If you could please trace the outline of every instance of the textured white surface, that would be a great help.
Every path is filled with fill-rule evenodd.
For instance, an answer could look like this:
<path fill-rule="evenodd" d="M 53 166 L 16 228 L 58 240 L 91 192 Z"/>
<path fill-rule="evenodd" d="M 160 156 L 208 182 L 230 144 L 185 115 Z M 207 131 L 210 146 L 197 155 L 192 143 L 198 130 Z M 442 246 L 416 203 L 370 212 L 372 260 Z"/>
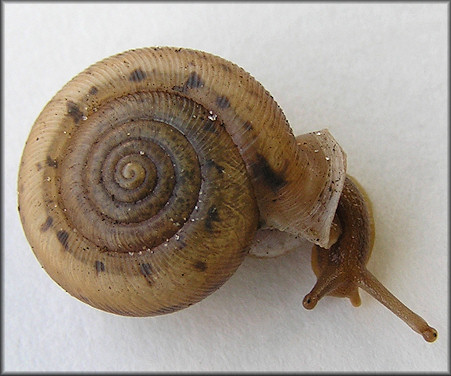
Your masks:
<path fill-rule="evenodd" d="M 122 4 L 90 3 L 63 4 L 3 3 L 4 17 L 4 183 L 4 357 L 3 370 L 8 371 L 448 371 L 448 280 L 447 111 L 447 4 L 326 4 L 144 3 Z M 16 209 L 16 178 L 20 156 L 30 128 L 43 106 L 69 79 L 95 61 L 127 49 L 155 45 L 167 45 L 196 48 L 222 56 L 244 67 L 274 95 L 297 134 L 327 127 L 348 154 L 348 171 L 365 186 L 373 202 L 377 237 L 369 269 L 401 299 L 439 331 L 439 339 L 430 345 L 372 298 L 362 292 L 362 307 L 355 309 L 344 299 L 326 298 L 312 311 L 303 310 L 301 302 L 316 280 L 310 268 L 310 247 L 306 244 L 297 251 L 272 260 L 246 259 L 235 275 L 213 295 L 186 310 L 166 316 L 140 319 L 125 318 L 98 311 L 69 296 L 46 275 L 35 259 L 24 236 Z"/>

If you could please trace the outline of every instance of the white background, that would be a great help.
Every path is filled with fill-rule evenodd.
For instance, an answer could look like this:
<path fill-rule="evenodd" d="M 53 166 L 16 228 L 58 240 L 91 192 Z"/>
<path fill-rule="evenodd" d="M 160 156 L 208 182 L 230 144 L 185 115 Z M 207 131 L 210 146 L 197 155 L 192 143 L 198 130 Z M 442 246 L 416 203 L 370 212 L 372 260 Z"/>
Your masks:
<path fill-rule="evenodd" d="M 448 134 L 447 53 L 447 3 L 426 4 L 246 3 L 150 3 L 79 3 L 69 4 L 4 3 L 4 125 L 3 132 L 5 184 L 4 191 L 4 371 L 444 371 L 448 370 L 448 290 L 449 274 L 447 209 Z M 363 291 L 361 308 L 353 308 L 348 300 L 327 297 L 312 311 L 305 310 L 300 302 L 316 280 L 310 268 L 310 246 L 305 244 L 296 251 L 272 260 L 246 259 L 233 277 L 212 296 L 182 312 L 154 318 L 125 318 L 101 312 L 72 298 L 54 283 L 39 266 L 23 234 L 17 210 L 16 183 L 20 156 L 31 126 L 44 105 L 69 79 L 97 60 L 128 49 L 154 45 L 188 47 L 208 51 L 237 63 L 259 80 L 277 100 L 297 134 L 327 127 L 348 154 L 348 172 L 359 179 L 372 199 L 376 224 L 376 242 L 369 268 L 397 296 L 438 330 L 440 338 L 431 345 Z"/>

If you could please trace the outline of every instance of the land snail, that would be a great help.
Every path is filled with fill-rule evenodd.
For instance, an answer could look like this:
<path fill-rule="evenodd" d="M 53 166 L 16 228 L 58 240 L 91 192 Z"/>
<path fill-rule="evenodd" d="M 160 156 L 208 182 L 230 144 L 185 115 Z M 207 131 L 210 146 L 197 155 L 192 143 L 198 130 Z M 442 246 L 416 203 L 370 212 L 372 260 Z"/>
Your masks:
<path fill-rule="evenodd" d="M 312 265 L 318 282 L 303 300 L 304 307 L 311 310 L 324 295 L 348 297 L 354 306 L 360 305 L 359 287 L 372 295 L 431 343 L 437 338 L 437 332 L 389 292 L 366 268 L 374 240 L 374 228 L 369 201 L 360 185 L 346 173 L 346 154 L 326 128 L 295 137 L 281 109 L 262 85 L 237 65 L 214 55 L 191 49 L 156 47 L 132 50 L 110 57 L 91 66 L 68 82 L 44 108 L 32 128 L 23 152 L 18 179 L 19 211 L 25 234 L 40 264 L 59 285 L 74 297 L 101 310 L 128 316 L 152 316 L 174 312 L 198 302 L 219 288 L 237 269 L 246 255 L 253 252 L 256 237 L 263 232 L 284 233 L 305 238 L 313 243 Z"/>

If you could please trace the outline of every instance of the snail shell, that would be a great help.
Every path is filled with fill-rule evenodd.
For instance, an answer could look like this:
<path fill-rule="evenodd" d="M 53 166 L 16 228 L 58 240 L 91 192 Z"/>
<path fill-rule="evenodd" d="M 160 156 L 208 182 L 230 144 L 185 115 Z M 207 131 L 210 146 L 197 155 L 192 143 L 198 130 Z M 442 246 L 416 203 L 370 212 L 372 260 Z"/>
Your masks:
<path fill-rule="evenodd" d="M 143 316 L 163 314 L 179 310 L 199 301 L 220 287 L 236 270 L 247 253 L 258 227 L 283 231 L 305 238 L 325 248 L 335 239 L 330 233 L 333 218 L 344 183 L 346 163 L 345 154 L 327 130 L 306 134 L 295 139 L 282 111 L 263 86 L 241 68 L 221 58 L 200 51 L 170 48 L 145 48 L 119 54 L 92 65 L 65 85 L 45 107 L 34 124 L 24 150 L 19 173 L 19 210 L 25 233 L 39 262 L 53 279 L 73 296 L 97 308 L 122 315 Z"/>

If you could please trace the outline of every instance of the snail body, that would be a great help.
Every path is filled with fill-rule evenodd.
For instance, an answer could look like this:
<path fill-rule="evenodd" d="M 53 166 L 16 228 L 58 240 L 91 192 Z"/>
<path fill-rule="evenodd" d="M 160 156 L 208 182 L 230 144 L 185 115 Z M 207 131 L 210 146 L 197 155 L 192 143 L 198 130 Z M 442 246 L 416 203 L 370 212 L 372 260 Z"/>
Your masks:
<path fill-rule="evenodd" d="M 34 124 L 23 153 L 18 179 L 19 209 L 25 233 L 38 260 L 50 276 L 71 295 L 97 308 L 120 315 L 149 316 L 170 313 L 187 307 L 201 300 L 221 286 L 236 270 L 248 252 L 257 231 L 272 229 L 308 239 L 322 249 L 330 249 L 346 231 L 335 213 L 346 184 L 346 154 L 326 129 L 295 137 L 282 111 L 263 86 L 241 68 L 219 57 L 198 51 L 165 47 L 133 50 L 110 57 L 89 67 L 66 84 L 45 107 Z"/>

